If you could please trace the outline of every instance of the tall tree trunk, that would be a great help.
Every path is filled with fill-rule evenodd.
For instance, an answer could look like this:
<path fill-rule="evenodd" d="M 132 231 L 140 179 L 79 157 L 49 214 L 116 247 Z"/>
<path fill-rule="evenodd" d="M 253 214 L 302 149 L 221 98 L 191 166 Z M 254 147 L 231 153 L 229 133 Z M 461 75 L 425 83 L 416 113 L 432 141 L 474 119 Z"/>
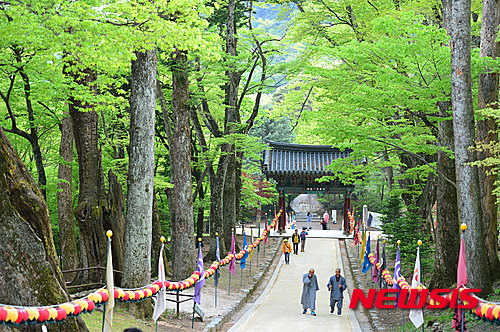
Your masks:
<path fill-rule="evenodd" d="M 205 195 L 203 184 L 201 184 L 201 187 L 199 195 L 200 206 L 196 209 L 198 210 L 197 215 L 197 223 L 196 230 L 197 238 L 202 238 L 203 236 L 205 223 L 204 225 L 204 209 L 203 202 Z"/>
<path fill-rule="evenodd" d="M 177 280 L 189 276 L 194 270 L 196 261 L 195 248 L 192 191 L 191 152 L 191 136 L 190 119 L 189 96 L 189 84 L 187 56 L 185 52 L 177 50 L 173 55 L 174 64 L 172 67 L 172 80 L 173 90 L 172 94 L 174 122 L 174 143 L 171 150 L 171 174 L 174 187 L 172 190 L 172 206 L 174 213 L 172 221 L 173 259 L 173 273 L 172 277 Z"/>
<path fill-rule="evenodd" d="M 151 256 L 152 218 L 154 183 L 154 139 L 156 99 L 156 84 L 157 60 L 156 49 L 143 52 L 136 52 L 136 58 L 132 63 L 132 74 L 130 104 L 130 112 L 131 118 L 130 127 L 129 166 L 128 180 L 127 209 L 125 236 L 125 248 L 123 278 L 124 287 L 138 287 L 149 283 L 151 275 Z"/>
<path fill-rule="evenodd" d="M 493 280 L 500 278 L 500 263 L 497 250 L 498 242 L 498 237 L 497 226 L 498 220 L 496 198 L 493 192 L 497 178 L 496 174 L 492 172 L 494 167 L 483 166 L 479 168 L 479 179 L 481 194 L 483 224 L 485 228 L 485 241 L 490 271 L 490 275 Z M 481 31 L 480 57 L 489 57 L 495 59 L 498 55 L 500 47 L 497 38 L 500 19 L 500 2 L 497 0 L 483 0 L 483 9 Z M 479 75 L 478 104 L 478 108 L 481 109 L 489 107 L 498 108 L 498 97 L 499 73 L 485 67 L 486 72 Z M 493 144 L 498 141 L 498 128 L 495 119 L 490 118 L 478 121 L 477 126 L 478 140 L 481 145 L 486 145 Z M 484 149 L 480 149 L 478 153 L 479 160 L 483 160 L 494 156 L 490 147 Z"/>
<path fill-rule="evenodd" d="M 60 128 L 61 132 L 60 155 L 61 160 L 58 170 L 58 191 L 57 195 L 58 213 L 58 221 L 60 233 L 60 242 L 62 257 L 62 270 L 69 270 L 77 268 L 79 263 L 77 248 L 75 223 L 74 219 L 73 210 L 72 183 L 72 168 L 74 140 L 71 117 L 65 116 L 62 121 Z M 64 275 L 66 281 L 72 281 L 75 276 L 74 273 Z"/>
<path fill-rule="evenodd" d="M 226 144 L 223 149 L 227 155 L 227 166 L 224 185 L 223 199 L 224 233 L 223 231 L 224 241 L 226 246 L 230 245 L 231 239 L 231 230 L 235 227 L 237 220 L 236 212 L 238 203 L 236 199 L 237 195 L 236 180 L 237 167 L 236 152 L 236 148 L 234 144 Z M 228 79 L 225 89 L 225 100 L 226 104 L 225 117 L 225 127 L 224 131 L 225 135 L 235 134 L 239 131 L 238 125 L 240 121 L 238 105 L 238 91 L 241 75 L 233 65 L 225 72 Z M 236 0 L 229 0 L 228 7 L 226 45 L 226 51 L 228 58 L 234 58 L 237 54 L 236 21 L 235 14 L 236 4 Z"/>
<path fill-rule="evenodd" d="M 124 244 L 125 224 L 124 203 L 124 199 L 122 186 L 119 182 L 117 177 L 111 168 L 108 172 L 108 202 L 109 206 L 108 213 L 104 219 L 105 224 L 105 229 L 109 229 L 113 230 L 112 247 L 113 265 L 115 270 L 122 271 L 124 258 Z M 115 284 L 122 285 L 122 274 L 118 274 L 114 277 Z"/>
<path fill-rule="evenodd" d="M 456 282 L 456 265 L 458 260 L 459 244 L 459 233 L 458 212 L 456 187 L 444 179 L 442 175 L 438 174 L 437 185 L 437 219 L 435 231 L 435 253 L 434 268 L 431 288 L 447 288 Z M 453 132 L 453 124 L 451 120 L 445 120 L 439 123 L 438 141 L 440 147 L 450 150 L 454 149 Z M 449 179 L 456 179 L 454 160 L 449 157 L 443 150 L 438 152 L 437 168 L 439 172 L 443 174 Z M 448 116 L 445 109 L 444 116 Z"/>
<path fill-rule="evenodd" d="M 236 158 L 233 151 L 233 153 L 227 156 L 227 165 L 224 182 L 223 193 L 223 227 L 224 241 L 226 248 L 231 248 L 231 234 L 233 230 L 236 226 L 236 203 L 237 205 L 236 196 Z M 233 150 L 230 146 L 226 152 Z"/>
<path fill-rule="evenodd" d="M 472 102 L 471 81 L 470 46 L 471 39 L 470 28 L 471 4 L 470 0 L 454 0 L 452 8 L 452 22 L 450 26 L 451 36 L 451 60 L 452 102 L 455 156 L 456 174 L 459 214 L 459 221 L 467 224 L 468 229 L 465 233 L 466 244 L 468 249 L 467 256 L 467 265 L 473 267 L 468 270 L 469 278 L 469 287 L 482 289 L 483 294 L 489 294 L 492 289 L 490 280 L 487 255 L 484 255 L 484 229 L 482 221 L 479 181 L 477 168 L 469 164 L 477 160 L 476 153 L 473 149 L 475 141 L 474 115 Z"/>
<path fill-rule="evenodd" d="M 209 159 L 205 160 L 205 167 L 208 168 L 208 172 L 210 191 L 210 212 L 209 216 L 210 232 L 210 248 L 205 258 L 208 260 L 215 260 L 216 258 L 215 252 L 216 248 L 215 233 L 222 237 L 222 189 L 224 185 L 224 179 L 225 167 L 224 162 L 225 158 L 222 154 L 219 158 L 219 165 L 217 173 L 214 171 L 213 160 Z M 191 120 L 201 147 L 202 154 L 205 154 L 208 150 L 208 146 L 203 133 L 200 122 L 196 113 L 196 109 L 203 111 L 203 108 L 209 113 L 207 100 L 202 100 L 202 106 L 197 108 L 191 107 Z M 225 247 L 223 241 L 220 241 L 220 252 L 225 254 Z M 217 133 L 216 137 L 220 137 L 220 132 L 217 130 L 213 130 Z M 214 122 L 214 128 L 216 125 Z"/>
<path fill-rule="evenodd" d="M 235 181 L 235 213 L 236 221 L 237 223 L 242 221 L 241 217 L 241 211 L 240 206 L 241 202 L 242 180 L 241 181 L 242 173 L 242 165 L 243 155 L 244 155 L 243 151 L 241 151 L 237 153 L 236 158 Z"/>
<path fill-rule="evenodd" d="M 79 187 L 78 205 L 75 211 L 75 215 L 79 228 L 81 260 L 83 267 L 89 267 L 104 266 L 107 241 L 103 221 L 107 206 L 106 196 L 104 186 L 101 159 L 101 154 L 98 144 L 98 116 L 92 103 L 80 99 L 76 91 L 72 91 L 73 95 L 69 99 L 69 109 L 73 124 L 73 131 L 78 155 L 79 173 Z M 65 71 L 76 83 L 92 91 L 91 85 L 95 83 L 97 76 L 92 70 L 86 69 L 80 72 L 75 72 L 66 67 Z M 81 275 L 82 280 L 97 281 L 101 279 L 101 272 L 97 270 L 92 270 Z"/>
<path fill-rule="evenodd" d="M 61 272 L 58 267 L 50 220 L 47 205 L 40 190 L 30 173 L 20 159 L 0 127 L 0 192 L 0 241 L 2 245 L 0 252 L 0 296 L 0 303 L 15 305 L 42 306 L 64 303 L 69 300 Z M 70 319 L 56 325 L 61 329 L 67 331 L 87 331 L 82 319 Z M 23 331 L 40 331 L 40 327 L 36 328 L 29 326 L 19 329 Z"/>
<path fill-rule="evenodd" d="M 211 244 L 210 248 L 211 256 L 210 258 L 215 259 L 215 234 L 218 233 L 221 240 L 219 242 L 221 256 L 231 248 L 226 246 L 224 241 L 223 212 L 223 189 L 225 184 L 227 165 L 227 156 L 221 155 L 219 159 L 219 164 L 215 174 L 209 174 L 210 184 L 210 192 L 211 196 L 210 205 L 210 212 L 209 221 L 211 225 Z"/>

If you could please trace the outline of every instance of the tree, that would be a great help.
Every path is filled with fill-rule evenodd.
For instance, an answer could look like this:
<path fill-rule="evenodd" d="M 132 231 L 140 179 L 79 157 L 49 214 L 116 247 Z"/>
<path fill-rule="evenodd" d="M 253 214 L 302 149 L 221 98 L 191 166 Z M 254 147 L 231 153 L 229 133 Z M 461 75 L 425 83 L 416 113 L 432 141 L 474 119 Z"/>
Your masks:
<path fill-rule="evenodd" d="M 104 262 L 106 250 L 106 240 L 104 222 L 105 210 L 107 206 L 101 160 L 101 154 L 98 144 L 98 114 L 94 109 L 95 105 L 91 104 L 80 98 L 80 93 L 74 90 L 69 99 L 69 111 L 73 124 L 73 129 L 78 156 L 79 172 L 79 184 L 78 205 L 75 211 L 75 215 L 80 231 L 80 241 L 81 259 L 83 267 L 91 267 L 104 266 Z M 65 69 L 66 74 L 81 88 L 96 92 L 94 83 L 97 78 L 96 73 L 89 68 L 81 71 L 70 68 L 77 68 L 77 64 L 71 63 Z M 83 280 L 98 280 L 98 271 L 92 270 L 87 274 L 83 274 Z"/>
<path fill-rule="evenodd" d="M 127 211 L 125 233 L 125 248 L 123 281 L 126 287 L 139 287 L 149 283 L 151 275 L 151 253 L 153 197 L 154 191 L 154 138 L 156 99 L 156 83 L 157 60 L 156 49 L 136 53 L 136 59 L 132 61 L 132 72 L 130 102 L 130 130 L 129 163 L 127 202 Z"/>
<path fill-rule="evenodd" d="M 468 229 L 465 233 L 465 240 L 469 249 L 467 253 L 467 265 L 475 268 L 468 270 L 469 282 L 468 286 L 481 289 L 483 294 L 489 294 L 491 290 L 491 285 L 488 266 L 488 256 L 483 254 L 484 234 L 484 226 L 482 222 L 482 215 L 478 171 L 471 163 L 477 160 L 476 153 L 473 149 L 475 142 L 475 126 L 472 100 L 471 81 L 470 28 L 471 6 L 470 0 L 454 0 L 451 12 L 451 19 L 452 23 L 450 28 L 451 40 L 451 73 L 452 87 L 451 91 L 455 152 L 456 178 L 457 186 L 459 221 L 467 224 Z"/>
<path fill-rule="evenodd" d="M 3 290 L 0 294 L 0 303 L 25 306 L 44 306 L 63 303 L 69 300 L 62 275 L 58 267 L 57 260 L 47 206 L 40 189 L 8 140 L 0 127 L 0 170 L 3 175 L 0 179 L 0 240 L 6 250 L 0 250 L 0 286 Z M 80 318 L 70 319 L 60 324 L 61 329 L 71 331 L 88 331 Z M 25 331 L 32 331 L 31 327 L 25 327 Z"/>
<path fill-rule="evenodd" d="M 39 184 L 41 187 L 42 193 L 46 198 L 46 188 L 47 180 L 44 166 L 42 152 L 40 146 L 40 137 L 38 125 L 35 120 L 36 116 L 32 98 L 32 90 L 30 78 L 26 68 L 38 50 L 31 50 L 33 54 L 29 51 L 18 45 L 11 45 L 10 48 L 12 55 L 11 65 L 13 70 L 9 74 L 9 85 L 6 93 L 0 92 L 0 96 L 4 101 L 11 123 L 11 128 L 5 130 L 25 138 L 30 143 L 35 161 L 38 177 Z M 18 75 L 21 77 L 25 105 L 28 118 L 28 124 L 29 131 L 25 131 L 19 128 L 17 118 L 19 116 L 12 107 L 11 94 Z"/>
<path fill-rule="evenodd" d="M 172 196 L 172 209 L 174 212 L 172 220 L 172 230 L 173 252 L 176 253 L 173 257 L 173 279 L 181 279 L 190 275 L 194 269 L 196 261 L 193 216 L 191 161 L 191 135 L 190 118 L 188 65 L 186 52 L 181 50 L 176 50 L 173 55 L 172 81 L 173 125 L 174 129 L 173 138 L 173 145 L 171 150 L 172 176 L 172 181 L 174 186 L 171 192 Z"/>
<path fill-rule="evenodd" d="M 500 263 L 497 252 L 498 240 L 497 221 L 497 206 L 494 191 L 496 187 L 497 175 L 493 166 L 483 165 L 479 169 L 479 179 L 482 214 L 486 237 L 485 241 L 491 278 L 494 280 L 500 275 Z M 500 44 L 497 40 L 498 32 L 498 28 L 500 21 L 500 13 L 498 0 L 483 0 L 483 6 L 481 24 L 481 33 L 480 56 L 486 58 L 496 59 L 500 51 Z M 499 73 L 486 66 L 483 71 L 479 76 L 478 99 L 478 109 L 493 108 L 498 108 L 499 80 Z M 491 145 L 498 141 L 498 127 L 494 118 L 491 117 L 477 121 L 478 157 L 479 160 L 486 160 L 489 158 L 494 158 L 494 153 L 492 153 Z"/>
<path fill-rule="evenodd" d="M 57 195 L 58 211 L 58 221 L 60 232 L 60 241 L 62 261 L 62 269 L 67 270 L 76 269 L 79 264 L 76 237 L 75 221 L 73 213 L 72 180 L 73 176 L 72 167 L 74 143 L 73 126 L 70 115 L 68 115 L 62 119 L 60 127 L 61 132 L 60 155 L 61 160 L 59 164 L 58 175 L 59 182 L 58 187 L 59 191 Z M 65 277 L 74 276 L 74 273 Z"/>

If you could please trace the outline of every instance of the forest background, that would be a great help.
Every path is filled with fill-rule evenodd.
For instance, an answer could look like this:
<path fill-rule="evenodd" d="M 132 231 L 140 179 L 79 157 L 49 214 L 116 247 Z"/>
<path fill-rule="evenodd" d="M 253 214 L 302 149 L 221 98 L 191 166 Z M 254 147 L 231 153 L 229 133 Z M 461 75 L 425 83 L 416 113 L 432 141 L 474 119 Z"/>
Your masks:
<path fill-rule="evenodd" d="M 478 267 L 470 278 L 474 285 L 489 294 L 500 273 L 498 256 L 497 173 L 499 161 L 498 134 L 498 1 L 472 1 L 470 9 L 460 7 L 461 1 L 408 0 L 347 1 L 226 1 L 184 0 L 145 2 L 99 1 L 1 1 L 0 42 L 0 126 L 36 181 L 47 204 L 51 233 L 45 231 L 46 247 L 54 246 L 61 270 L 102 265 L 105 255 L 105 229 L 113 229 L 114 268 L 123 271 L 122 287 L 147 285 L 155 268 L 160 235 L 170 236 L 171 278 L 178 280 L 195 270 L 195 238 L 203 236 L 210 224 L 210 255 L 213 260 L 215 231 L 221 235 L 222 253 L 228 249 L 233 228 L 241 221 L 253 219 L 257 211 L 274 202 L 275 188 L 261 175 L 259 161 L 265 140 L 311 144 L 325 144 L 354 149 L 350 158 L 338 160 L 330 167 L 344 183 L 355 183 L 357 201 L 385 214 L 385 230 L 393 247 L 397 239 L 403 240 L 403 260 L 413 262 L 417 238 L 424 240 L 425 264 L 431 268 L 431 287 L 447 288 L 455 282 L 459 243 L 459 221 L 469 222 L 469 257 Z M 475 110 L 471 124 L 454 116 L 462 95 L 454 90 L 459 82 L 449 72 L 458 56 L 452 50 L 469 36 L 471 44 L 462 57 L 470 57 L 470 111 Z M 461 155 L 466 167 L 455 168 L 456 138 L 473 137 Z M 64 275 L 73 283 L 90 282 L 98 277 L 91 271 Z M 469 184 L 460 184 L 464 169 L 476 171 Z M 460 205 L 462 187 L 472 199 L 472 206 Z M 355 166 L 352 161 L 367 157 L 368 163 Z M 324 197 L 333 207 L 336 198 Z"/>

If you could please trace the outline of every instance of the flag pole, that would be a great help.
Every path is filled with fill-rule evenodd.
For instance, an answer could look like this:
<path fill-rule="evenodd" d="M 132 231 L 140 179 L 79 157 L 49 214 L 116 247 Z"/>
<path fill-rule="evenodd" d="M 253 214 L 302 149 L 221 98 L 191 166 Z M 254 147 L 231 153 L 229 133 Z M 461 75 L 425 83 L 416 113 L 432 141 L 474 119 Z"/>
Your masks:
<path fill-rule="evenodd" d="M 112 328 L 113 319 L 114 297 L 114 289 L 113 266 L 111 252 L 111 238 L 113 233 L 110 229 L 105 233 L 108 238 L 108 243 L 106 253 L 106 286 L 108 293 L 108 300 L 104 304 L 103 317 L 102 332 L 111 332 Z"/>
<path fill-rule="evenodd" d="M 193 296 L 193 303 L 192 320 L 192 329 L 194 328 L 195 312 L 195 308 L 196 302 Z M 198 250 L 201 251 L 201 246 L 202 238 L 198 238 Z M 200 278 L 202 277 L 200 274 Z"/>
<path fill-rule="evenodd" d="M 465 310 L 461 310 L 461 332 L 464 332 L 465 330 Z M 464 240 L 464 235 L 466 228 L 467 230 L 467 225 L 464 223 L 463 222 L 460 226 L 461 231 L 462 229 L 461 239 Z"/>
<path fill-rule="evenodd" d="M 401 308 L 402 320 L 402 332 L 404 332 L 405 331 L 404 326 L 405 322 L 404 324 L 404 310 L 405 309 Z M 398 251 L 400 248 L 401 241 L 397 240 Z M 397 279 L 396 282 L 397 284 Z"/>
<path fill-rule="evenodd" d="M 214 279 L 214 285 L 215 289 L 214 296 L 215 308 L 217 308 L 217 304 L 218 286 L 218 278 L 220 278 L 216 276 Z M 215 233 L 216 239 L 216 259 L 219 259 L 217 250 L 218 251 L 219 250 L 218 246 L 219 242 L 218 236 L 218 232 Z M 220 268 L 218 265 L 217 270 L 215 273 L 219 273 L 220 275 Z M 220 261 L 217 262 L 220 264 Z"/>
<path fill-rule="evenodd" d="M 418 255 L 420 252 L 420 246 L 422 245 L 422 241 L 420 240 L 417 241 L 418 246 L 417 251 L 418 249 Z M 422 322 L 421 329 L 422 327 L 422 332 L 426 331 L 424 329 L 424 325 Z M 421 312 L 422 310 L 422 319 L 424 319 L 424 312 L 422 308 Z M 419 284 L 420 286 L 421 284 L 421 279 L 420 277 Z M 420 258 L 420 255 L 419 256 Z"/>

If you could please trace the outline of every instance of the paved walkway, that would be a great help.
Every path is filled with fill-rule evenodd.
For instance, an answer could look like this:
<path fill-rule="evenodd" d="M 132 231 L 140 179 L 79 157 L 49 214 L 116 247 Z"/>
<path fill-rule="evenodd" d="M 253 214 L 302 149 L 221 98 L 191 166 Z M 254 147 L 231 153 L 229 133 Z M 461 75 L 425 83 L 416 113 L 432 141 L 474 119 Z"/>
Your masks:
<path fill-rule="evenodd" d="M 229 331 L 283 331 L 287 330 L 300 331 L 327 331 L 338 330 L 344 332 L 357 332 L 361 330 L 353 312 L 348 308 L 349 302 L 349 289 L 344 292 L 344 307 L 342 316 L 329 313 L 329 294 L 326 285 L 330 276 L 334 274 L 335 269 L 339 267 L 343 270 L 338 239 L 313 238 L 306 241 L 306 252 L 298 255 L 291 255 L 289 265 L 283 264 L 283 255 L 267 287 L 257 300 L 243 316 Z M 311 267 L 315 268 L 320 290 L 317 292 L 316 309 L 317 316 L 303 315 L 300 302 L 302 287 L 301 278 Z"/>
<path fill-rule="evenodd" d="M 328 230 L 314 229 L 314 226 L 313 229 L 308 231 L 308 238 L 329 238 L 333 239 L 346 238 L 351 238 L 351 240 L 353 236 L 352 234 L 348 236 L 344 235 L 341 230 Z M 277 231 L 271 230 L 270 236 L 275 237 L 291 237 L 295 230 L 291 229 L 287 229 L 283 234 L 279 234 Z M 245 227 L 245 231 L 247 235 L 250 235 L 252 231 L 255 237 L 258 235 L 258 229 L 254 228 Z M 377 238 L 377 237 L 382 235 L 384 233 L 381 231 L 375 230 L 370 232 L 372 240 Z M 242 234 L 241 228 L 237 228 L 236 231 L 237 234 Z M 302 228 L 299 228 L 299 234 L 302 230 Z"/>

